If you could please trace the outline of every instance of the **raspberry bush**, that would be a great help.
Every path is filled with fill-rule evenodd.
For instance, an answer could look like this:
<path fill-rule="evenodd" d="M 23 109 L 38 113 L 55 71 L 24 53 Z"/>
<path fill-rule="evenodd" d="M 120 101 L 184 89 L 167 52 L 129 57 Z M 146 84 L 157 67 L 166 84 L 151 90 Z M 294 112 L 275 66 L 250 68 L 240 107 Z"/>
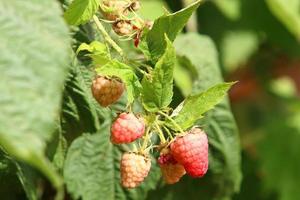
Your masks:
<path fill-rule="evenodd" d="M 10 48 L 4 52 L 5 62 L 0 62 L 0 66 L 5 76 L 3 80 L 12 82 L 10 88 L 3 89 L 1 101 L 9 100 L 16 105 L 21 104 L 20 110 L 16 111 L 10 106 L 0 108 L 3 114 L 0 118 L 0 143 L 2 152 L 15 167 L 28 199 L 44 199 L 43 194 L 50 193 L 51 198 L 60 199 L 64 198 L 90 200 L 97 199 L 167 199 L 168 195 L 174 195 L 174 190 L 179 187 L 183 190 L 189 187 L 191 177 L 197 186 L 206 185 L 196 193 L 206 199 L 218 199 L 230 197 L 238 190 L 241 178 L 240 171 L 239 145 L 236 128 L 226 97 L 227 92 L 234 83 L 223 83 L 219 70 L 216 52 L 213 44 L 209 38 L 192 33 L 183 33 L 187 21 L 200 5 L 202 1 L 196 1 L 178 12 L 165 14 L 152 21 L 142 17 L 140 12 L 144 3 L 137 0 L 85 0 L 61 1 L 60 5 L 56 2 L 48 0 L 41 2 L 31 0 L 29 4 L 39 4 L 36 8 L 23 6 L 21 1 L 0 3 L 0 11 L 12 12 L 19 7 L 25 7 L 20 14 L 15 16 L 21 21 L 32 20 L 21 16 L 34 12 L 32 18 L 44 32 L 32 27 L 32 31 L 23 30 L 27 40 L 36 40 L 36 42 L 28 45 L 16 35 L 18 44 L 23 44 L 14 58 L 9 58 Z M 20 72 L 19 78 L 8 80 L 12 71 L 6 68 L 7 63 L 15 66 L 15 70 Z M 29 49 L 36 49 L 34 54 L 48 53 L 48 60 L 38 56 L 32 58 Z M 191 86 L 186 87 L 185 76 L 193 76 Z M 3 31 L 0 35 L 7 39 L 11 31 Z M 64 19 L 68 26 L 64 22 L 59 11 L 64 10 Z M 28 78 L 28 74 L 35 74 L 35 79 Z M 29 68 L 28 72 L 22 71 L 24 65 Z M 4 46 L 10 47 L 9 41 L 5 41 Z M 24 23 L 20 23 L 17 27 L 22 29 Z M 187 69 L 196 73 L 192 74 L 186 73 Z M 31 87 L 19 87 L 24 83 Z M 178 194 L 174 199 L 184 198 Z M 171 187 L 166 184 L 177 184 Z M 13 95 L 17 93 L 21 98 Z M 0 17 L 4 21 L 6 17 Z"/>

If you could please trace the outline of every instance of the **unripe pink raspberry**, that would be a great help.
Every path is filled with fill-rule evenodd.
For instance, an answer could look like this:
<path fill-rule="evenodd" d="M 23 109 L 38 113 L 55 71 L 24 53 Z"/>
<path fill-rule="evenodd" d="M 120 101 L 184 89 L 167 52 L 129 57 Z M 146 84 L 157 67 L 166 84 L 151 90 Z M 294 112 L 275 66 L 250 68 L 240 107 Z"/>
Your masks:
<path fill-rule="evenodd" d="M 102 76 L 98 76 L 92 81 L 92 85 L 91 87 L 93 96 L 101 106 L 105 107 L 114 103 L 120 98 L 124 91 L 125 87 L 124 83 L 120 80 L 115 78 L 109 78 Z"/>
<path fill-rule="evenodd" d="M 121 160 L 121 167 L 120 165 L 121 173 L 121 183 L 123 187 L 130 188 L 134 188 L 141 184 L 150 171 L 151 165 L 151 160 L 147 157 L 134 153 L 124 153 Z"/>
<path fill-rule="evenodd" d="M 139 138 L 144 134 L 145 130 L 145 125 L 143 121 L 137 118 L 134 114 L 130 113 L 123 113 L 118 116 L 118 117 L 114 122 L 112 125 L 111 130 L 111 139 L 112 143 L 117 144 L 129 143 Z"/>
<path fill-rule="evenodd" d="M 187 173 L 188 174 L 193 177 L 202 177 L 207 172 L 208 168 L 208 141 L 207 136 L 201 129 L 197 128 L 192 128 L 186 135 L 177 137 L 171 145 L 171 152 L 174 157 L 177 161 L 183 165 Z"/>

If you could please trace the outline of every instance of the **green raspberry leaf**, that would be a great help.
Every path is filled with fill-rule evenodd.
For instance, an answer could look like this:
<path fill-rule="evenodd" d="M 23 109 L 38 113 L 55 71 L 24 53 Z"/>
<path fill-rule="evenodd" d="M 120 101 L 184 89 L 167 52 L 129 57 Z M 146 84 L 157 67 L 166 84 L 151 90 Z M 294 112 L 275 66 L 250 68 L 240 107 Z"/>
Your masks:
<path fill-rule="evenodd" d="M 177 60 L 174 71 L 174 81 L 176 85 L 181 92 L 184 97 L 186 97 L 191 94 L 194 80 L 198 77 L 198 73 L 194 66 L 190 61 L 189 59 L 184 56 L 177 56 Z"/>
<path fill-rule="evenodd" d="M 161 109 L 165 108 L 171 103 L 173 95 L 173 74 L 176 61 L 176 57 L 175 50 L 170 40 L 165 36 L 166 41 L 167 45 L 165 49 L 165 52 L 156 64 L 154 69 L 150 75 L 150 77 L 145 76 L 142 82 L 143 89 L 142 94 L 143 104 L 146 109 L 151 112 L 155 112 Z"/>
<path fill-rule="evenodd" d="M 73 25 L 78 25 L 83 24 L 89 21 L 96 12 L 98 9 L 100 4 L 100 0 L 74 0 L 64 14 L 64 17 L 68 24 Z"/>
<path fill-rule="evenodd" d="M 96 72 L 100 75 L 115 76 L 119 78 L 124 82 L 126 86 L 128 103 L 129 104 L 133 102 L 135 98 L 139 96 L 141 88 L 141 85 L 138 79 L 138 78 L 130 66 L 127 65 L 116 60 L 111 60 L 111 61 L 106 64 L 106 65 L 96 68 Z"/>
<path fill-rule="evenodd" d="M 84 67 L 79 65 L 78 63 L 73 63 L 71 70 L 65 84 L 65 90 L 63 96 L 63 100 L 61 113 L 62 117 L 62 128 L 66 134 L 79 134 L 82 132 L 91 132 L 96 130 L 99 128 L 99 124 L 98 124 L 100 120 L 97 115 L 96 108 L 94 103 L 94 99 L 91 93 L 91 78 L 95 75 L 89 70 Z"/>
<path fill-rule="evenodd" d="M 214 106 L 221 102 L 225 96 L 226 96 L 227 92 L 234 83 L 222 83 L 214 86 L 205 91 L 198 94 L 189 96 L 185 101 L 180 104 L 178 109 L 175 111 L 179 110 L 178 114 L 174 118 L 175 122 L 181 126 L 184 130 L 189 128 L 194 125 L 196 121 L 203 117 L 203 114 L 208 111 L 214 108 Z"/>
<path fill-rule="evenodd" d="M 204 117 L 195 124 L 201 126 L 207 134 L 209 139 L 209 169 L 207 174 L 201 179 L 191 179 L 186 176 L 178 183 L 171 187 L 167 186 L 160 186 L 154 191 L 149 193 L 147 200 L 157 199 L 166 200 L 198 199 L 207 200 L 219 200 L 232 199 L 233 194 L 239 191 L 241 180 L 241 156 L 238 132 L 233 115 L 231 113 L 230 106 L 226 96 L 215 108 L 207 112 Z M 218 60 L 218 55 L 214 44 L 211 39 L 205 36 L 194 33 L 189 33 L 178 37 L 174 44 L 178 56 L 184 56 L 189 59 L 192 65 L 196 68 L 198 76 L 194 82 L 192 94 L 198 94 L 217 84 L 223 83 Z M 195 105 L 193 109 L 198 109 Z"/>
<path fill-rule="evenodd" d="M 109 62 L 109 61 L 111 58 L 109 51 L 106 45 L 102 43 L 97 41 L 93 41 L 93 42 L 89 44 L 83 43 L 79 46 L 76 52 L 77 54 L 82 51 L 87 51 L 91 53 L 89 54 L 86 55 L 90 57 L 91 57 L 95 66 L 100 65 L 104 65 Z"/>
<path fill-rule="evenodd" d="M 68 61 L 70 58 L 70 40 L 68 29 L 63 20 L 60 16 L 62 15 L 61 9 L 57 1 L 49 0 L 37 1 L 39 0 L 28 0 L 26 1 L 0 1 L 0 49 L 1 53 L 0 58 L 0 68 L 1 72 L 0 77 L 1 82 L 0 87 L 0 145 L 9 155 L 38 169 L 51 181 L 54 187 L 60 189 L 63 184 L 61 178 L 45 155 L 44 151 L 48 142 L 52 139 L 53 133 L 57 124 L 61 103 L 62 93 L 69 65 Z"/>
<path fill-rule="evenodd" d="M 164 15 L 157 19 L 156 19 L 152 28 L 147 35 L 146 39 L 149 51 L 150 51 L 153 63 L 156 63 L 158 59 L 162 56 L 166 47 L 166 42 L 164 39 L 164 35 L 166 34 L 170 40 L 170 41 L 174 41 L 176 37 L 181 31 L 194 11 L 198 8 L 201 2 L 201 0 L 199 0 L 187 7 L 177 12 L 170 14 Z"/>

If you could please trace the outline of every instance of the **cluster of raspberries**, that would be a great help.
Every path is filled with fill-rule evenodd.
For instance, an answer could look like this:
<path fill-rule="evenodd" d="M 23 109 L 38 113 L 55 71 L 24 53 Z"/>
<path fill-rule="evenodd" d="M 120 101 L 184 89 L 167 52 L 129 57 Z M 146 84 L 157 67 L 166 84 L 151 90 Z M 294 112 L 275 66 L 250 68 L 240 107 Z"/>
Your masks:
<path fill-rule="evenodd" d="M 133 37 L 135 46 L 138 46 L 140 39 L 142 33 L 145 28 L 150 29 L 152 28 L 153 22 L 146 20 L 142 20 L 135 12 L 139 10 L 141 6 L 139 0 L 103 0 L 101 5 L 100 10 L 104 18 L 112 23 L 112 29 L 117 35 L 122 36 Z M 129 16 L 130 13 L 135 13 L 131 16 Z"/>
<path fill-rule="evenodd" d="M 175 137 L 169 144 L 164 146 L 160 151 L 160 155 L 158 161 L 164 179 L 167 184 L 173 184 L 179 181 L 183 175 L 187 174 L 194 178 L 201 177 L 207 172 L 208 166 L 208 141 L 207 136 L 200 128 L 193 128 L 183 134 Z M 120 167 L 121 175 L 121 182 L 124 187 L 129 188 L 134 188 L 141 184 L 150 171 L 151 165 L 151 160 L 148 154 L 132 152 L 127 152 L 122 155 Z M 125 112 L 118 115 L 111 127 L 111 142 L 114 144 L 127 144 L 135 141 L 143 136 L 145 132 L 145 121 L 132 113 Z M 92 86 L 92 93 L 101 106 L 107 106 L 116 102 L 121 96 L 124 91 L 125 87 L 122 81 L 116 78 L 109 78 L 101 76 L 97 76 L 93 81 Z"/>

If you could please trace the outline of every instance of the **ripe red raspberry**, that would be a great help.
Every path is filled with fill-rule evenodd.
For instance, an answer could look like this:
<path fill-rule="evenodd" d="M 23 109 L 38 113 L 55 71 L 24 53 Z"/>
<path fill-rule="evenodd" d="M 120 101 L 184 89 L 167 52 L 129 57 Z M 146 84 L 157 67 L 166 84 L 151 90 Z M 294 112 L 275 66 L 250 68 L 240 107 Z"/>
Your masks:
<path fill-rule="evenodd" d="M 137 118 L 134 114 L 130 113 L 123 113 L 118 116 L 118 117 L 114 122 L 112 125 L 111 130 L 111 139 L 112 143 L 116 144 L 129 143 L 141 137 L 144 133 L 145 129 L 145 125 L 143 121 Z"/>
<path fill-rule="evenodd" d="M 121 183 L 123 187 L 130 188 L 134 188 L 141 184 L 150 171 L 151 165 L 151 160 L 145 156 L 134 153 L 124 153 L 121 160 L 121 164 L 120 168 L 121 172 Z"/>
<path fill-rule="evenodd" d="M 178 182 L 181 178 L 186 173 L 184 167 L 175 160 L 172 155 L 168 152 L 164 153 L 161 153 L 160 157 L 158 158 L 158 162 L 164 179 L 167 184 L 173 184 Z"/>
<path fill-rule="evenodd" d="M 179 163 L 183 165 L 187 173 L 188 174 L 193 177 L 202 177 L 207 172 L 208 166 L 208 141 L 207 136 L 201 129 L 197 128 L 192 128 L 186 135 L 177 137 L 171 145 L 171 152 L 174 157 Z"/>
<path fill-rule="evenodd" d="M 93 81 L 91 87 L 93 96 L 101 106 L 105 107 L 114 103 L 120 98 L 123 93 L 125 88 L 124 83 L 119 80 L 119 79 L 103 77 L 104 76 L 97 76 Z"/>

